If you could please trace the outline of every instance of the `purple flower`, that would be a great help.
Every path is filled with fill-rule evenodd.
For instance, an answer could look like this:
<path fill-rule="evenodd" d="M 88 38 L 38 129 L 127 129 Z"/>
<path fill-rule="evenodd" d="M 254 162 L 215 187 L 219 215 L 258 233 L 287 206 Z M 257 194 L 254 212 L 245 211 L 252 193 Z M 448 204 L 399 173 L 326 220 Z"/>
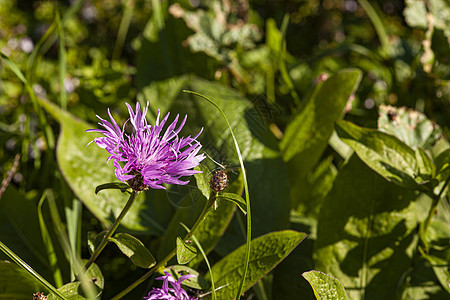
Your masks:
<path fill-rule="evenodd" d="M 107 150 L 110 155 L 107 161 L 112 159 L 115 167 L 115 176 L 122 182 L 126 182 L 136 191 L 141 191 L 150 187 L 156 189 L 165 189 L 162 183 L 184 185 L 190 182 L 179 179 L 184 176 L 188 176 L 201 172 L 192 170 L 205 158 L 204 154 L 197 155 L 202 146 L 196 139 L 200 134 L 202 130 L 194 137 L 179 137 L 178 135 L 186 121 L 187 115 L 176 129 L 179 114 L 162 135 L 163 128 L 167 121 L 170 113 L 168 113 L 160 123 L 160 110 L 158 112 L 155 126 L 148 125 L 145 117 L 148 109 L 148 102 L 146 108 L 141 112 L 139 103 L 136 104 L 136 112 L 133 111 L 130 105 L 126 103 L 130 116 L 121 129 L 111 115 L 108 108 L 108 112 L 111 122 L 105 120 L 97 115 L 100 120 L 99 124 L 105 129 L 91 129 L 86 132 L 100 132 L 105 136 L 93 139 L 98 146 Z M 133 133 L 125 133 L 125 124 L 129 121 L 133 125 Z"/>
<path fill-rule="evenodd" d="M 147 297 L 144 297 L 145 300 L 198 300 L 198 298 L 188 295 L 187 293 L 181 286 L 181 282 L 196 275 L 186 275 L 182 276 L 176 281 L 172 276 L 172 275 L 165 271 L 165 276 L 159 277 L 155 279 L 160 280 L 164 280 L 161 288 L 153 288 L 149 293 Z M 169 282 L 171 286 L 169 289 Z"/>

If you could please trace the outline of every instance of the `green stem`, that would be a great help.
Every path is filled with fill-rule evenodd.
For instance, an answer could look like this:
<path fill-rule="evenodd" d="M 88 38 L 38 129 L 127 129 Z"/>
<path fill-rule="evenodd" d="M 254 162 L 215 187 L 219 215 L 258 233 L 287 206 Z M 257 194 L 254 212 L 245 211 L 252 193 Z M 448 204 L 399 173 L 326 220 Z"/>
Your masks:
<path fill-rule="evenodd" d="M 139 285 L 151 276 L 152 276 L 154 272 L 165 266 L 176 254 L 176 247 L 162 260 L 145 274 L 125 289 L 111 299 L 112 300 L 117 300 L 121 299 Z M 185 236 L 184 240 L 189 240 L 195 231 L 201 223 L 206 217 L 210 210 L 216 198 L 217 193 L 213 192 L 210 197 L 205 206 L 202 212 L 191 229 L 189 233 Z"/>
<path fill-rule="evenodd" d="M 390 50 L 390 46 L 387 32 L 381 19 L 374 8 L 370 3 L 369 1 L 365 0 L 357 0 L 358 2 L 363 8 L 367 14 L 373 25 L 380 41 L 384 55 L 387 55 L 389 58 Z"/>
<path fill-rule="evenodd" d="M 220 113 L 224 119 L 227 125 L 234 142 L 235 147 L 236 151 L 239 161 L 242 172 L 243 179 L 244 183 L 244 189 L 246 197 L 247 213 L 247 226 L 246 249 L 245 256 L 244 269 L 241 282 L 237 293 L 236 299 L 239 300 L 240 299 L 248 269 L 250 259 L 251 243 L 251 217 L 250 198 L 247 177 L 245 168 L 243 160 L 239 146 L 236 138 L 229 122 L 222 109 L 215 103 L 213 101 L 202 95 L 193 91 L 183 90 L 183 92 L 195 95 L 200 97 L 204 99 L 214 106 Z"/>
<path fill-rule="evenodd" d="M 443 193 L 447 186 L 450 180 L 450 176 L 445 182 L 439 194 L 434 197 L 432 197 L 433 201 L 426 219 L 425 220 L 423 224 L 422 222 L 421 234 L 420 234 L 422 242 L 425 248 L 425 252 L 428 253 L 428 243 L 426 239 L 426 235 L 429 227 L 431 223 L 432 217 L 435 215 L 437 208 L 438 205 Z"/>
<path fill-rule="evenodd" d="M 66 300 L 67 298 L 59 291 L 39 274 L 33 269 L 25 262 L 10 249 L 4 244 L 0 241 L 0 250 L 4 253 L 18 265 L 21 267 L 30 274 L 36 279 L 51 292 L 53 293 L 61 299 Z"/>
<path fill-rule="evenodd" d="M 130 196 L 125 206 L 107 233 L 103 238 L 103 239 L 100 244 L 95 250 L 91 257 L 84 267 L 84 272 L 86 272 L 91 265 L 96 259 L 105 247 L 108 242 L 110 237 L 112 236 L 122 220 L 125 216 L 132 206 L 136 198 L 136 193 L 137 192 L 133 191 Z"/>

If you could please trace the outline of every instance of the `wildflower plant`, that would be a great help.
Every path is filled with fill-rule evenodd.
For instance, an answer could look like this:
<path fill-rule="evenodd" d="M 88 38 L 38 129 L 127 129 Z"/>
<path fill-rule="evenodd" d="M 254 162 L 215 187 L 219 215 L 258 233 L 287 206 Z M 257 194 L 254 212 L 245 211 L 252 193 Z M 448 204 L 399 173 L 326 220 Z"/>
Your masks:
<path fill-rule="evenodd" d="M 408 1 L 394 7 L 391 2 L 347 1 L 342 5 L 303 4 L 299 9 L 297 1 L 207 1 L 119 1 L 106 7 L 104 1 L 44 1 L 27 10 L 15 0 L 0 4 L 0 122 L 0 173 L 4 174 L 0 187 L 0 298 L 71 299 L 216 300 L 313 298 L 360 299 L 420 298 L 447 299 L 450 293 L 449 276 L 450 169 L 448 56 L 450 32 L 444 12 L 450 11 L 448 0 Z M 286 228 L 301 228 L 311 234 L 306 251 L 295 251 L 307 234 Z M 233 172 L 225 167 L 211 173 L 222 162 L 240 166 Z M 150 103 L 130 103 L 135 98 L 149 99 Z M 309 42 L 291 44 L 300 38 Z M 329 27 L 330 15 L 337 16 Z"/>

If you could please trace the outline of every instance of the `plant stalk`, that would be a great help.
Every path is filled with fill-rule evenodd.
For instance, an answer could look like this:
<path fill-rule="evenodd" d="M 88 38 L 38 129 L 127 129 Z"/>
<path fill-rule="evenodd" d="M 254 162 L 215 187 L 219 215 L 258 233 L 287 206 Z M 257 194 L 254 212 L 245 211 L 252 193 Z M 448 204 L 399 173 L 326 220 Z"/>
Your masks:
<path fill-rule="evenodd" d="M 450 176 L 446 181 L 438 195 L 432 197 L 433 201 L 426 219 L 425 220 L 423 224 L 422 222 L 421 234 L 420 236 L 425 248 L 425 252 L 428 253 L 428 243 L 426 239 L 426 234 L 431 223 L 432 218 L 435 214 L 439 203 L 443 193 L 447 186 L 450 180 Z"/>
<path fill-rule="evenodd" d="M 137 193 L 133 190 L 125 206 L 107 233 L 103 238 L 103 239 L 100 244 L 95 250 L 91 257 L 84 267 L 84 271 L 82 272 L 86 272 L 102 251 L 104 249 L 108 242 L 110 237 L 112 236 L 122 220 L 125 216 L 132 206 L 136 198 Z"/>
<path fill-rule="evenodd" d="M 112 300 L 117 300 L 121 299 L 139 285 L 151 276 L 152 276 L 154 272 L 165 266 L 176 254 L 176 247 L 162 260 L 145 274 L 125 289 L 111 299 Z M 205 219 L 216 199 L 217 193 L 212 192 L 202 212 L 191 229 L 189 233 L 185 236 L 184 240 L 190 239 L 193 234 L 198 227 L 203 221 Z"/>

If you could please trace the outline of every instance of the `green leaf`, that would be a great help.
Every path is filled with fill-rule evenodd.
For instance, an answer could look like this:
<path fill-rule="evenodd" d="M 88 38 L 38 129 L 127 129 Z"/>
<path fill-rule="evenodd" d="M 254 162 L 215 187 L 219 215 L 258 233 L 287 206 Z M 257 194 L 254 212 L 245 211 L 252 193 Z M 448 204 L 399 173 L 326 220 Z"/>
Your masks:
<path fill-rule="evenodd" d="M 344 288 L 339 280 L 327 274 L 317 271 L 313 270 L 308 272 L 303 273 L 302 275 L 310 284 L 314 291 L 317 300 L 341 300 L 348 299 Z"/>
<path fill-rule="evenodd" d="M 361 71 L 354 69 L 346 69 L 336 74 L 325 81 L 318 84 L 312 96 L 302 109 L 287 126 L 284 136 L 280 143 L 280 147 L 283 155 L 283 159 L 287 164 L 291 186 L 291 192 L 292 206 L 295 207 L 307 200 L 303 195 L 303 190 L 308 188 L 306 176 L 317 164 L 327 146 L 328 142 L 334 130 L 334 122 L 343 116 L 347 102 L 358 86 L 361 78 Z"/>
<path fill-rule="evenodd" d="M 379 130 L 395 136 L 413 149 L 420 147 L 428 151 L 442 136 L 442 131 L 439 126 L 438 126 L 432 122 L 422 113 L 406 107 L 401 107 L 399 108 L 387 105 L 380 105 L 379 109 L 378 128 Z"/>
<path fill-rule="evenodd" d="M 17 265 L 11 262 L 7 261 L 0 261 L 0 299 L 22 300 L 29 300 L 34 293 L 39 292 L 46 292 L 47 290 L 33 277 L 26 271 Z"/>
<path fill-rule="evenodd" d="M 436 157 L 435 161 L 436 175 L 436 179 L 442 182 L 446 180 L 450 175 L 450 149 L 447 149 L 441 153 Z"/>
<path fill-rule="evenodd" d="M 244 284 L 244 291 L 248 289 L 269 272 L 285 258 L 306 236 L 306 234 L 290 230 L 274 232 L 259 237 L 252 240 L 249 269 Z M 213 266 L 212 270 L 216 285 L 219 289 L 216 293 L 218 299 L 234 299 L 241 280 L 241 275 L 244 268 L 245 248 L 245 244 L 222 259 Z M 205 279 L 209 279 L 208 274 Z"/>
<path fill-rule="evenodd" d="M 436 276 L 444 289 L 450 294 L 450 267 L 448 257 L 444 258 L 432 255 L 424 255 L 424 257 L 428 260 L 431 265 Z M 447 251 L 447 253 L 450 253 L 450 251 Z"/>
<path fill-rule="evenodd" d="M 107 182 L 117 181 L 114 174 L 114 168 L 111 162 L 106 164 L 108 153 L 94 144 L 85 147 L 99 134 L 85 133 L 87 129 L 95 128 L 65 111 L 45 100 L 39 100 L 45 110 L 53 116 L 61 125 L 56 152 L 58 165 L 66 181 L 77 196 L 92 213 L 97 218 L 107 227 L 113 222 L 127 202 L 128 196 L 113 190 L 106 190 L 99 194 L 95 194 L 96 187 Z M 160 209 L 159 204 L 146 198 L 144 193 L 140 193 L 133 206 L 120 224 L 131 230 L 147 234 L 160 234 L 163 229 L 157 222 Z"/>
<path fill-rule="evenodd" d="M 346 290 L 350 299 L 390 299 L 393 295 L 402 291 L 402 286 L 398 284 L 404 277 L 404 273 L 411 267 L 411 249 L 416 245 L 413 239 L 415 234 L 418 221 L 415 205 L 415 193 L 411 190 L 405 189 L 387 181 L 364 164 L 357 156 L 353 156 L 337 175 L 332 189 L 328 194 L 321 208 L 318 220 L 317 237 L 313 254 L 316 269 L 340 279 Z"/>
<path fill-rule="evenodd" d="M 341 120 L 336 123 L 336 130 L 341 139 L 349 145 L 356 153 L 368 166 L 388 180 L 404 187 L 413 189 L 417 188 L 417 183 L 414 181 L 417 174 L 417 164 L 413 150 L 397 138 L 381 131 L 370 129 L 360 127 L 349 122 Z"/>
<path fill-rule="evenodd" d="M 197 186 L 202 193 L 205 198 L 207 198 L 210 196 L 211 190 L 209 183 L 211 179 L 211 174 L 209 169 L 205 165 L 201 164 L 193 169 L 201 171 L 203 172 L 201 173 L 194 174 L 196 181 Z"/>
<path fill-rule="evenodd" d="M 115 243 L 122 252 L 123 253 L 130 258 L 133 263 L 137 266 L 143 268 L 150 268 L 156 264 L 155 258 L 153 256 L 140 240 L 128 234 L 124 233 L 118 233 L 109 239 L 109 240 Z"/>
<path fill-rule="evenodd" d="M 186 264 L 188 263 L 197 256 L 197 249 L 192 245 L 187 244 L 182 238 L 178 237 L 177 236 L 176 245 L 177 260 L 179 264 Z"/>
<path fill-rule="evenodd" d="M 110 189 L 117 189 L 121 190 L 122 193 L 126 192 L 129 188 L 130 189 L 129 185 L 121 182 L 110 182 L 112 183 L 108 183 L 102 184 L 100 185 L 95 188 L 95 192 L 97 195 L 100 191 Z"/>
<path fill-rule="evenodd" d="M 427 27 L 427 19 L 426 17 L 427 11 L 425 2 L 420 0 L 406 0 L 405 3 L 406 5 L 403 11 L 403 14 L 405 18 L 406 23 L 410 26 L 416 28 L 426 29 Z"/>
<path fill-rule="evenodd" d="M 10 184 L 2 196 L 0 203 L 0 233 L 1 241 L 4 243 L 22 259 L 25 261 L 37 271 L 45 278 L 52 278 L 53 275 L 48 267 L 49 263 L 47 256 L 46 247 L 42 239 L 42 233 L 40 229 L 39 220 L 35 203 L 38 201 L 32 193 L 24 194 L 18 191 Z M 6 258 L 0 250 L 0 259 Z"/>
<path fill-rule="evenodd" d="M 88 286 L 84 286 L 81 282 L 77 281 L 66 284 L 57 290 L 65 296 L 67 300 L 84 300 L 88 298 L 84 290 L 89 288 L 97 293 L 96 296 L 99 297 L 101 296 L 104 285 L 104 278 L 102 273 L 99 267 L 94 263 L 89 268 L 86 273 L 87 276 L 90 280 Z M 48 300 L 61 300 L 53 294 L 48 294 Z"/>
<path fill-rule="evenodd" d="M 419 175 L 428 178 L 434 176 L 435 171 L 433 162 L 429 156 L 423 149 L 419 148 L 418 147 L 415 151 L 415 157 L 416 159 L 419 172 Z"/>
<path fill-rule="evenodd" d="M 361 71 L 354 69 L 349 69 L 340 72 L 318 85 L 311 98 L 306 105 L 296 117 L 291 121 L 286 129 L 283 139 L 280 144 L 283 155 L 283 159 L 287 162 L 292 160 L 295 156 L 304 155 L 308 157 L 319 157 L 334 130 L 334 122 L 342 117 L 346 103 L 351 95 L 356 89 L 361 78 Z M 318 151 L 320 153 L 314 154 Z"/>
<path fill-rule="evenodd" d="M 231 202 L 237 205 L 242 212 L 242 213 L 246 214 L 247 213 L 246 210 L 247 209 L 245 200 L 239 195 L 234 193 L 226 193 L 226 192 L 218 195 L 217 199 L 223 199 Z"/>

